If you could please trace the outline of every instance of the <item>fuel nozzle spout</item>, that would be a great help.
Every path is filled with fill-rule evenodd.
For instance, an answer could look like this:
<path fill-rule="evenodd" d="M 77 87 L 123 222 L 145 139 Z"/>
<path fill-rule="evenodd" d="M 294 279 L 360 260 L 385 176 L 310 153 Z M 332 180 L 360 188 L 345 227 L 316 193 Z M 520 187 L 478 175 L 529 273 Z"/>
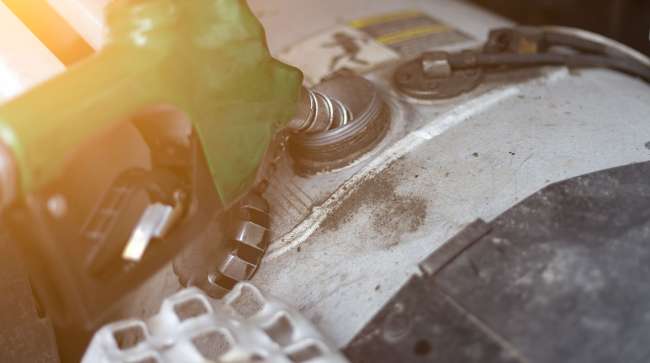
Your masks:
<path fill-rule="evenodd" d="M 308 89 L 303 87 L 301 91 L 301 96 L 296 115 L 288 124 L 288 128 L 293 132 L 297 134 L 314 134 L 338 128 L 346 125 L 352 120 L 352 115 L 348 107 L 339 100 L 312 89 Z"/>
<path fill-rule="evenodd" d="M 390 109 L 373 83 L 358 75 L 343 73 L 331 77 L 309 90 L 303 88 L 297 114 L 287 125 L 293 133 L 289 139 L 289 151 L 295 163 L 295 171 L 306 176 L 320 172 L 335 170 L 351 164 L 379 144 L 386 134 L 390 123 Z"/>

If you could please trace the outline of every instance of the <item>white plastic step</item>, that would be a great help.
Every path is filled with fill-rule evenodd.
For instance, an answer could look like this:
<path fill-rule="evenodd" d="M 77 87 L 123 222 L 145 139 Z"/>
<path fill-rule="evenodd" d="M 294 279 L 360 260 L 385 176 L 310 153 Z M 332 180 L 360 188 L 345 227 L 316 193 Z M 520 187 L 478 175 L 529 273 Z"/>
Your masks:
<path fill-rule="evenodd" d="M 82 361 L 86 363 L 203 363 L 213 362 L 236 363 L 248 362 L 271 363 L 348 363 L 347 359 L 296 310 L 275 298 L 263 295 L 256 287 L 249 283 L 240 283 L 220 301 L 211 300 L 196 287 L 183 290 L 164 300 L 158 314 L 147 320 L 127 320 L 107 325 L 96 333 Z"/>

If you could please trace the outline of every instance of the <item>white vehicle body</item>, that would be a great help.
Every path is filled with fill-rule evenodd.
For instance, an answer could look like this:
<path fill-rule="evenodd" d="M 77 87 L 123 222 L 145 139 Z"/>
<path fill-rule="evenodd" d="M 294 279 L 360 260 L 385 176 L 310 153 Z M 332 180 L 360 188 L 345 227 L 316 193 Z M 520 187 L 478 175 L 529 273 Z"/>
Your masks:
<path fill-rule="evenodd" d="M 590 172 L 650 160 L 650 93 L 647 83 L 629 76 L 604 69 L 582 69 L 575 72 L 562 67 L 547 67 L 534 70 L 515 71 L 459 97 L 427 103 L 408 102 L 393 89 L 390 81 L 393 68 L 407 58 L 398 54 L 394 58 L 384 57 L 377 66 L 362 72 L 379 87 L 392 111 L 391 128 L 383 142 L 359 161 L 343 169 L 306 178 L 295 175 L 287 158 L 273 178 L 266 196 L 271 205 L 274 241 L 253 282 L 260 288 L 293 304 L 340 347 L 347 343 L 417 269 L 417 264 L 470 222 L 480 218 L 488 221 L 548 184 Z M 459 0 L 327 0 L 250 0 L 250 4 L 265 26 L 273 54 L 293 64 L 315 62 L 321 53 L 309 43 L 311 39 L 347 26 L 354 20 L 402 11 L 419 11 L 468 36 L 464 41 L 433 48 L 455 50 L 482 45 L 490 29 L 513 24 Z M 0 97 L 8 98 L 63 70 L 63 66 L 34 38 L 14 20 L 0 2 L 0 25 L 17 35 L 11 40 L 21 43 L 20 49 L 0 38 Z M 180 288 L 172 269 L 168 267 L 130 297 L 120 317 L 153 315 L 162 300 Z M 95 49 L 100 47 L 103 28 L 96 15 L 105 1 L 51 1 Z M 76 10 L 85 3 L 87 12 Z"/>

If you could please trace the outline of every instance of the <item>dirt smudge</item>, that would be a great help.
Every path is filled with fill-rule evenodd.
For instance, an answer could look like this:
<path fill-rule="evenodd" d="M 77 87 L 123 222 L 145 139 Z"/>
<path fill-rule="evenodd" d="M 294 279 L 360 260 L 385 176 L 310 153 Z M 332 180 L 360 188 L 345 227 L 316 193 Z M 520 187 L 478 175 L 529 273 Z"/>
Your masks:
<path fill-rule="evenodd" d="M 389 248 L 399 244 L 402 234 L 415 232 L 426 222 L 428 202 L 424 197 L 400 194 L 397 190 L 400 184 L 412 179 L 402 160 L 398 160 L 378 175 L 364 181 L 329 215 L 321 225 L 322 231 L 327 232 L 337 231 L 340 227 L 351 222 L 358 213 L 369 213 L 369 226 L 373 232 L 388 242 L 385 247 Z"/>

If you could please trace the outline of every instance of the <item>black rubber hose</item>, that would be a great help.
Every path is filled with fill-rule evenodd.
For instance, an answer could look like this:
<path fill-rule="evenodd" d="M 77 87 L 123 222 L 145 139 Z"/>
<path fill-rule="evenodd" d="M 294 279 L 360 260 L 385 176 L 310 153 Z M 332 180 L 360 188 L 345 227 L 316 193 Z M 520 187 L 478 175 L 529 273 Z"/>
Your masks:
<path fill-rule="evenodd" d="M 544 29 L 544 42 L 546 46 L 563 46 L 572 48 L 582 52 L 600 54 L 613 58 L 626 59 L 630 61 L 646 67 L 650 66 L 647 59 L 641 54 L 630 48 L 613 40 L 605 38 L 601 41 L 585 38 L 592 33 L 576 29 L 566 28 L 561 27 L 557 30 L 554 30 L 555 27 L 549 27 Z M 582 32 L 587 33 L 583 36 L 578 35 Z M 598 37 L 598 34 L 593 34 L 594 37 Z M 575 34 L 569 33 L 575 30 Z"/>
<path fill-rule="evenodd" d="M 489 54 L 478 53 L 470 57 L 450 57 L 449 61 L 452 68 L 459 69 L 481 67 L 507 66 L 520 67 L 548 65 L 565 65 L 571 67 L 600 67 L 607 68 L 619 71 L 641 78 L 650 83 L 650 67 L 642 65 L 630 59 L 614 58 L 604 56 L 587 54 L 565 54 L 549 52 L 550 53 L 526 54 L 509 53 Z"/>
<path fill-rule="evenodd" d="M 626 54 L 617 50 L 600 43 L 590 41 L 573 36 L 559 33 L 545 32 L 544 35 L 544 39 L 547 45 L 554 46 L 563 46 L 570 47 L 582 52 L 606 55 L 617 58 L 628 58 Z"/>

